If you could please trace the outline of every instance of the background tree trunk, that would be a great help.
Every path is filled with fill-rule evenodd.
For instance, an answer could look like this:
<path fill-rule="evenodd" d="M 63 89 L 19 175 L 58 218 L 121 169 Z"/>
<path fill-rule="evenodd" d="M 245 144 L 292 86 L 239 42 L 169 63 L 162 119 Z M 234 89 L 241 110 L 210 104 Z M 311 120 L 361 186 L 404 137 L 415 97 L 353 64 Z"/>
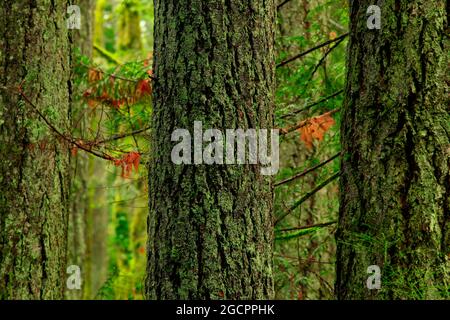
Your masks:
<path fill-rule="evenodd" d="M 174 0 L 155 0 L 155 48 L 154 73 L 157 79 L 154 84 L 154 105 L 152 149 L 153 156 L 149 169 L 149 189 L 150 201 L 148 259 L 146 290 L 147 297 L 153 299 L 203 299 L 216 298 L 239 299 L 260 299 L 273 297 L 272 250 L 273 234 L 271 177 L 260 175 L 260 166 L 246 165 L 174 165 L 171 160 L 172 147 L 171 134 L 177 128 L 188 129 L 192 134 L 194 121 L 202 121 L 204 129 L 212 128 L 221 130 L 239 128 L 273 128 L 274 61 L 273 52 L 275 5 L 273 0 L 230 1 Z"/>
<path fill-rule="evenodd" d="M 129 0 L 122 3 L 120 7 L 120 18 L 118 22 L 118 38 L 117 44 L 118 50 L 135 50 L 139 51 L 142 50 L 141 31 L 140 23 L 141 21 L 139 12 L 137 8 L 140 4 L 135 0 Z"/>
<path fill-rule="evenodd" d="M 348 80 L 342 125 L 342 141 L 343 147 L 339 230 L 337 234 L 338 247 L 336 292 L 339 299 L 403 299 L 448 298 L 450 281 L 448 260 L 450 235 L 449 231 L 450 205 L 450 118 L 445 88 L 445 76 L 447 64 L 447 55 L 444 46 L 446 19 L 446 3 L 442 0 L 417 1 L 399 0 L 388 0 L 381 6 L 382 18 L 381 30 L 369 30 L 366 25 L 367 18 L 366 11 L 373 1 L 350 1 L 351 24 L 348 57 Z M 382 272 L 381 290 L 368 290 L 366 286 L 367 268 L 371 265 L 378 265 Z"/>
<path fill-rule="evenodd" d="M 23 82 L 23 90 L 29 99 L 52 124 L 64 133 L 69 126 L 69 48 L 66 23 L 66 3 L 62 1 L 38 0 L 40 1 L 3 1 L 0 10 L 0 219 L 0 299 L 62 299 L 67 277 L 66 272 L 68 205 L 68 185 L 67 181 L 68 149 L 45 124 L 34 110 L 18 93 L 18 86 Z"/>
<path fill-rule="evenodd" d="M 93 213 L 89 206 L 88 179 L 88 165 L 90 160 L 85 153 L 81 152 L 76 156 L 70 157 L 71 171 L 70 192 L 71 190 L 69 226 L 68 235 L 68 264 L 73 265 L 77 265 L 81 268 L 82 282 L 82 290 L 67 290 L 67 298 L 72 299 L 80 299 L 84 297 L 89 298 L 91 291 L 91 285 L 93 280 L 91 276 L 91 262 L 92 260 L 91 251 L 93 235 L 86 232 L 91 231 L 87 229 L 88 215 Z M 81 28 L 78 30 L 74 29 L 69 31 L 69 40 L 72 46 L 71 71 L 76 67 L 78 54 L 91 58 L 93 46 L 93 19 L 96 0 L 79 0 L 77 3 L 81 10 Z M 76 82 L 76 75 L 72 74 L 71 79 L 71 85 L 72 95 L 70 109 L 72 123 L 71 126 L 73 135 L 78 137 L 87 138 L 82 135 L 88 131 L 86 127 L 87 123 L 85 110 L 86 104 L 82 98 L 75 99 L 75 97 L 82 97 L 84 92 L 87 88 L 85 84 Z M 106 238 L 99 240 L 105 242 Z"/>

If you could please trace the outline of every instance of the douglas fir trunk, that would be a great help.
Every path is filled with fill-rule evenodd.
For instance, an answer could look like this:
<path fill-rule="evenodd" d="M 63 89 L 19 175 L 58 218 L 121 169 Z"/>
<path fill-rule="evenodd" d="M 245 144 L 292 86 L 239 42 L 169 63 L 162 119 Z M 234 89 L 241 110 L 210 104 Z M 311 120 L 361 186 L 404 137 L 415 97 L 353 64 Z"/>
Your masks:
<path fill-rule="evenodd" d="M 381 7 L 381 29 L 368 30 L 366 9 L 375 1 L 350 1 L 351 18 L 348 57 L 348 80 L 342 125 L 342 141 L 343 147 L 339 230 L 337 234 L 338 247 L 336 292 L 339 299 L 416 299 L 449 297 L 450 281 L 449 275 L 450 213 L 450 120 L 448 98 L 445 91 L 448 46 L 445 50 L 446 4 L 444 0 L 413 1 L 405 0 L 386 0 Z M 379 266 L 381 273 L 381 286 L 377 290 L 376 275 L 367 272 L 371 265 Z"/>
<path fill-rule="evenodd" d="M 56 128 L 62 131 L 68 127 L 69 88 L 69 50 L 66 23 L 66 4 L 62 1 L 39 0 L 29 1 L 9 1 L 2 1 L 0 8 L 0 195 L 0 299 L 62 299 L 66 280 L 67 228 L 68 212 L 67 208 L 68 190 L 66 172 L 68 165 L 68 149 L 46 125 L 37 113 L 36 108 Z M 35 109 L 20 96 L 18 88 L 22 83 L 23 93 L 35 107 Z"/>
<path fill-rule="evenodd" d="M 171 142 L 171 133 L 178 128 L 187 129 L 192 134 L 195 121 L 201 121 L 204 129 L 217 129 L 223 132 L 227 129 L 273 128 L 274 57 L 273 52 L 275 5 L 273 0 L 208 1 L 198 0 L 155 0 L 155 7 L 154 116 L 153 122 L 152 157 L 149 174 L 150 213 L 146 294 L 150 299 L 208 299 L 217 298 L 240 299 L 255 299 L 270 298 L 273 294 L 272 265 L 272 250 L 273 234 L 271 177 L 260 175 L 260 166 L 254 165 L 176 165 L 171 161 L 172 148 L 177 143 Z"/>

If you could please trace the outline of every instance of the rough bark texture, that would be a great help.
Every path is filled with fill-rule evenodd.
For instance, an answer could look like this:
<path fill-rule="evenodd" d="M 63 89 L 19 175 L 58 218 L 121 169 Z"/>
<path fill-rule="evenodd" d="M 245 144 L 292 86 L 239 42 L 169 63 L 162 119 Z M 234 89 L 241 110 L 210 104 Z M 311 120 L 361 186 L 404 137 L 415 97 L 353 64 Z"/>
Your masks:
<path fill-rule="evenodd" d="M 67 146 L 61 143 L 27 103 L 19 96 L 17 88 L 23 81 L 23 91 L 36 106 L 54 125 L 62 131 L 68 127 L 69 85 L 69 50 L 65 17 L 66 5 L 63 1 L 40 0 L 23 1 L 3 1 L 0 7 L 0 193 L 0 299 L 62 299 L 66 278 L 67 226 L 68 215 L 67 211 L 68 189 L 66 172 L 68 165 Z"/>
<path fill-rule="evenodd" d="M 149 232 L 146 294 L 149 299 L 207 299 L 211 298 L 254 299 L 270 298 L 273 294 L 272 265 L 272 249 L 273 235 L 271 178 L 260 174 L 259 165 L 176 165 L 171 162 L 171 151 L 175 143 L 171 142 L 171 134 L 177 128 L 188 129 L 192 135 L 194 121 L 202 121 L 204 129 L 212 128 L 222 130 L 240 128 L 272 128 L 274 73 L 273 40 L 275 9 L 274 1 L 250 0 L 243 1 L 214 0 L 206 2 L 201 0 L 155 0 L 155 52 L 154 71 L 157 79 L 154 83 L 154 105 L 152 155 L 149 174 L 150 212 L 148 224 Z"/>
<path fill-rule="evenodd" d="M 449 231 L 450 205 L 450 120 L 448 99 L 445 92 L 448 45 L 445 49 L 446 4 L 444 0 L 411 1 L 407 0 L 385 0 L 381 6 L 382 18 L 381 30 L 368 30 L 366 26 L 367 17 L 366 10 L 374 1 L 361 1 L 350 1 L 351 33 L 348 54 L 348 79 L 342 129 L 343 152 L 342 163 L 340 220 L 338 233 L 337 274 L 336 292 L 339 299 L 403 299 L 448 298 L 450 285 L 449 271 L 450 235 Z M 382 272 L 381 290 L 368 290 L 366 286 L 367 268 L 371 265 L 378 265 Z"/>

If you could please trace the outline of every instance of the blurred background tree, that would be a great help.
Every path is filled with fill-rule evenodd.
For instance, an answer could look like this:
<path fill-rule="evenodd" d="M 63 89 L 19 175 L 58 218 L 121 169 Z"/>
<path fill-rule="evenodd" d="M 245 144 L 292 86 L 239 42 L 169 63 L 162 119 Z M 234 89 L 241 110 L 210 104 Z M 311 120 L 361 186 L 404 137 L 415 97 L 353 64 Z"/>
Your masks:
<path fill-rule="evenodd" d="M 89 142 L 96 142 L 93 146 L 114 159 L 110 161 L 72 149 L 73 172 L 72 189 L 75 196 L 72 200 L 71 241 L 70 263 L 82 266 L 84 284 L 82 293 L 67 290 L 68 298 L 103 299 L 142 299 L 142 285 L 144 277 L 147 205 L 147 189 L 145 165 L 140 165 L 138 174 L 135 169 L 130 173 L 123 161 L 129 154 L 139 153 L 142 163 L 148 155 L 145 126 L 149 121 L 151 111 L 149 70 L 151 65 L 152 47 L 153 6 L 151 1 L 98 1 L 85 0 L 78 4 L 82 10 L 82 29 L 70 31 L 73 39 L 74 91 L 74 134 Z"/>

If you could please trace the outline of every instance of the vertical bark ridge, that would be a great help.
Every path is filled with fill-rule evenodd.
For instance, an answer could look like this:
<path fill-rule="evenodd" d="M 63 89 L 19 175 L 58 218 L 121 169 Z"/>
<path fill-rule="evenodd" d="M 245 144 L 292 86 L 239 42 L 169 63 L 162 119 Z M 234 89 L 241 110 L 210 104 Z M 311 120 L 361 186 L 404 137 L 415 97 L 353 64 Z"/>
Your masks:
<path fill-rule="evenodd" d="M 445 41 L 446 11 L 445 0 L 417 1 L 392 0 L 382 2 L 382 30 L 368 30 L 366 24 L 367 18 L 366 11 L 372 1 L 350 1 L 351 30 L 348 51 L 348 71 L 342 130 L 342 142 L 344 151 L 342 159 L 341 196 L 339 229 L 337 233 L 338 252 L 336 292 L 339 299 L 405 299 L 448 298 L 449 290 L 449 242 L 448 213 L 450 174 L 449 146 L 450 142 L 450 117 L 445 89 L 447 65 L 447 55 L 444 47 Z M 370 290 L 366 289 L 367 269 L 370 265 L 379 265 L 382 270 L 382 290 Z"/>
<path fill-rule="evenodd" d="M 177 166 L 172 163 L 170 157 L 172 147 L 171 134 L 177 128 L 188 129 L 192 135 L 194 121 L 202 121 L 204 129 L 224 129 L 273 128 L 273 95 L 274 81 L 273 36 L 275 8 L 272 0 L 233 1 L 225 0 L 195 1 L 155 1 L 155 51 L 154 72 L 157 79 L 154 85 L 154 111 L 152 148 L 153 158 L 151 162 L 149 176 L 150 203 L 147 284 L 147 297 L 154 299 L 207 299 L 218 298 L 241 299 L 260 299 L 273 296 L 272 267 L 272 190 L 270 178 L 259 175 L 259 166 L 247 165 L 219 165 Z"/>
<path fill-rule="evenodd" d="M 66 23 L 66 3 L 46 0 L 38 1 L 4 1 L 0 9 L 0 188 L 0 299 L 62 299 L 66 276 L 65 272 L 67 245 L 67 206 L 68 192 L 66 171 L 68 162 L 67 149 L 44 124 L 37 114 L 19 95 L 17 88 L 23 81 L 23 90 L 40 111 L 57 127 L 64 132 L 68 127 L 69 91 L 67 85 L 69 78 L 69 54 Z"/>

